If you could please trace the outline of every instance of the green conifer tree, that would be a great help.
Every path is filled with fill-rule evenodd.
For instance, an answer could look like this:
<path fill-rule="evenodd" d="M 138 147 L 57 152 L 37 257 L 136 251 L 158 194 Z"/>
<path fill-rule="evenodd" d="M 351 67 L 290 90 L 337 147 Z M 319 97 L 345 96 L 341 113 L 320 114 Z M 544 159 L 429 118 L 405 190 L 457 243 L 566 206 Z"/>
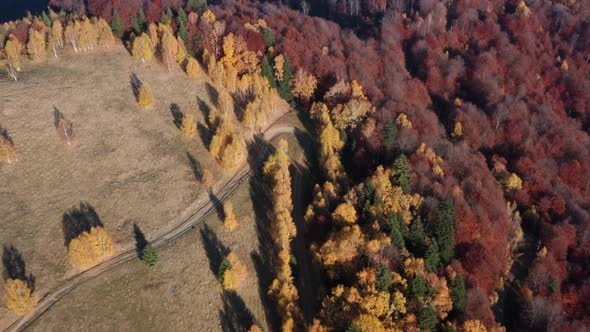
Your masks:
<path fill-rule="evenodd" d="M 392 285 L 392 274 L 388 267 L 386 265 L 382 264 L 377 270 L 376 275 L 376 286 L 379 290 L 387 292 L 389 291 Z"/>
<path fill-rule="evenodd" d="M 148 266 L 152 267 L 156 265 L 159 260 L 159 256 L 155 250 L 151 245 L 152 244 L 148 244 L 143 248 L 142 253 L 142 255 L 141 260 Z"/>
<path fill-rule="evenodd" d="M 398 128 L 394 121 L 393 120 L 389 120 L 384 124 L 383 131 L 383 138 L 382 145 L 386 152 L 391 152 L 394 150 L 398 137 Z"/>
<path fill-rule="evenodd" d="M 444 264 L 449 264 L 454 256 L 455 236 L 455 224 L 456 212 L 452 198 L 448 197 L 441 202 L 439 208 L 438 223 L 435 225 L 434 234 L 440 248 L 440 258 Z"/>
<path fill-rule="evenodd" d="M 113 33 L 115 37 L 120 38 L 121 38 L 124 32 L 124 24 L 117 11 L 115 10 L 113 13 L 111 24 L 111 28 Z"/>
<path fill-rule="evenodd" d="M 204 12 L 207 6 L 207 1 L 205 0 L 189 0 L 187 3 L 188 6 L 196 10 L 200 13 Z"/>
<path fill-rule="evenodd" d="M 283 55 L 284 59 L 283 74 L 283 79 L 279 83 L 279 93 L 282 98 L 288 102 L 292 102 L 293 98 L 291 90 L 291 85 L 292 73 L 289 60 L 287 56 Z"/>
<path fill-rule="evenodd" d="M 429 242 L 428 248 L 426 252 L 425 259 L 424 264 L 425 262 L 425 268 L 430 272 L 436 272 L 438 271 L 440 267 L 440 263 L 439 248 L 437 244 L 436 240 L 432 239 Z"/>
<path fill-rule="evenodd" d="M 465 293 L 465 288 L 464 281 L 461 275 L 458 272 L 455 277 L 451 282 L 451 297 L 453 304 L 453 310 L 457 313 L 463 313 L 465 309 L 466 302 Z"/>
<path fill-rule="evenodd" d="M 411 173 L 412 171 L 410 162 L 404 154 L 401 154 L 394 162 L 393 168 L 394 168 L 396 184 L 402 188 L 403 192 L 407 194 L 411 193 L 410 180 Z"/>
<path fill-rule="evenodd" d="M 411 223 L 407 241 L 409 243 L 411 251 L 417 255 L 422 257 L 425 247 L 426 241 L 426 237 L 423 224 L 420 216 L 417 216 Z"/>
<path fill-rule="evenodd" d="M 393 245 L 399 250 L 405 249 L 404 233 L 404 229 L 407 229 L 403 221 L 403 216 L 398 213 L 394 213 L 390 216 L 389 221 L 391 228 L 389 235 Z"/>
<path fill-rule="evenodd" d="M 130 18 L 130 24 L 132 29 L 135 34 L 136 35 L 140 35 L 142 31 L 139 21 L 138 17 L 134 16 Z"/>
<path fill-rule="evenodd" d="M 424 277 L 420 274 L 416 274 L 412 280 L 411 279 L 410 291 L 413 298 L 417 299 L 421 302 L 422 302 L 426 293 L 426 285 Z"/>
<path fill-rule="evenodd" d="M 418 327 L 423 330 L 435 331 L 435 328 L 438 323 L 438 315 L 436 311 L 432 306 L 428 305 L 421 310 L 418 319 Z"/>
<path fill-rule="evenodd" d="M 141 29 L 141 31 L 145 31 L 147 29 L 148 25 L 147 19 L 143 10 L 143 9 L 140 8 L 138 17 L 138 21 Z"/>
<path fill-rule="evenodd" d="M 267 56 L 264 56 L 261 65 L 261 69 L 262 75 L 268 79 L 270 87 L 272 88 L 276 88 L 277 86 L 276 78 L 275 77 L 273 68 Z"/>

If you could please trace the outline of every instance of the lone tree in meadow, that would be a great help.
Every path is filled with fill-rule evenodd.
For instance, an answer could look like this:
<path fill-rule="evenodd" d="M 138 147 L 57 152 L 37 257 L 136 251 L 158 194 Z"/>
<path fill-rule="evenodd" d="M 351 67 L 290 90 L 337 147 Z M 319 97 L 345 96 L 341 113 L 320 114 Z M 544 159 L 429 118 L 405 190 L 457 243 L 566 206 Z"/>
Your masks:
<path fill-rule="evenodd" d="M 73 123 L 64 117 L 63 113 L 62 113 L 56 108 L 54 108 L 54 123 L 57 132 L 60 137 L 69 145 L 70 145 L 74 135 L 73 127 Z"/>
<path fill-rule="evenodd" d="M 225 228 L 231 231 L 237 228 L 238 224 L 237 219 L 234 213 L 232 203 L 229 201 L 225 201 L 223 206 L 224 208 L 224 212 L 225 216 L 224 223 Z"/>
<path fill-rule="evenodd" d="M 143 249 L 141 257 L 141 259 L 146 265 L 151 267 L 155 266 L 158 262 L 159 260 L 159 256 L 151 244 L 148 243 Z"/>
<path fill-rule="evenodd" d="M 138 100 L 139 105 L 141 109 L 145 110 L 153 107 L 155 101 L 153 93 L 151 88 L 148 83 L 141 83 L 141 86 L 139 87 Z"/>
<path fill-rule="evenodd" d="M 196 131 L 197 129 L 195 120 L 193 115 L 189 114 L 182 117 L 182 121 L 181 130 L 184 136 L 185 137 L 189 139 L 194 137 L 196 135 Z"/>

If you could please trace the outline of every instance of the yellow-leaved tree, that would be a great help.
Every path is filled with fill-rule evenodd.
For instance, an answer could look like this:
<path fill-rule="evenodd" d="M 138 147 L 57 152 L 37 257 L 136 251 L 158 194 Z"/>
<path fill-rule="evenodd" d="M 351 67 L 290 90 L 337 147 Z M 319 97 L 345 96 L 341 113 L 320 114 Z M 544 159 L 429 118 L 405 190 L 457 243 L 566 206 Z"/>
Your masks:
<path fill-rule="evenodd" d="M 270 179 L 272 184 L 273 218 L 271 225 L 271 232 L 274 243 L 276 255 L 275 271 L 276 276 L 269 290 L 269 294 L 276 298 L 279 313 L 282 319 L 282 330 L 288 332 L 298 329 L 301 322 L 301 311 L 297 304 L 298 292 L 294 284 L 290 262 L 291 257 L 290 248 L 290 243 L 296 234 L 296 228 L 291 216 L 293 208 L 291 196 L 291 180 L 289 168 L 288 144 L 283 138 L 279 143 L 276 153 L 269 158 L 263 168 L 264 175 Z"/>
<path fill-rule="evenodd" d="M 17 73 L 21 71 L 21 67 L 20 52 L 22 48 L 22 44 L 20 42 L 15 36 L 11 34 L 8 39 L 5 45 L 4 50 L 6 55 L 7 63 L 7 70 L 9 75 L 17 82 Z"/>
<path fill-rule="evenodd" d="M 102 48 L 108 49 L 115 45 L 115 39 L 111 28 L 107 22 L 103 18 L 99 18 L 96 24 L 96 28 L 98 32 L 98 43 Z"/>
<path fill-rule="evenodd" d="M 140 86 L 138 96 L 138 102 L 141 109 L 145 110 L 150 108 L 153 107 L 155 100 L 152 90 L 148 83 L 142 83 Z"/>
<path fill-rule="evenodd" d="M 317 79 L 312 75 L 299 68 L 292 80 L 292 85 L 293 87 L 292 92 L 293 96 L 298 98 L 305 103 L 307 103 L 313 95 L 317 87 Z"/>
<path fill-rule="evenodd" d="M 97 31 L 94 26 L 88 18 L 84 18 L 81 24 L 74 26 L 79 28 L 79 44 L 80 48 L 84 51 L 90 51 L 94 49 L 97 43 L 98 35 Z"/>
<path fill-rule="evenodd" d="M 222 278 L 223 278 L 222 285 L 225 290 L 234 290 L 238 288 L 245 277 L 246 273 L 246 269 L 242 262 L 239 259 L 236 254 L 232 252 L 226 258 L 229 268 L 224 270 Z"/>
<path fill-rule="evenodd" d="M 29 40 L 27 44 L 27 52 L 33 60 L 37 61 L 41 60 L 45 60 L 47 56 L 46 47 L 46 43 L 45 32 L 37 30 L 30 28 L 29 31 Z"/>
<path fill-rule="evenodd" d="M 197 128 L 195 120 L 193 115 L 192 114 L 188 114 L 188 115 L 183 116 L 182 121 L 181 130 L 184 136 L 185 137 L 189 139 L 194 137 L 196 133 Z"/>
<path fill-rule="evenodd" d="M 188 59 L 186 65 L 186 72 L 189 78 L 195 79 L 203 76 L 203 71 L 200 65 L 196 59 L 192 57 L 188 57 Z"/>
<path fill-rule="evenodd" d="M 229 230 L 234 230 L 238 225 L 237 219 L 234 213 L 232 203 L 229 201 L 225 201 L 223 206 L 224 210 L 225 217 L 224 220 L 224 227 Z"/>
<path fill-rule="evenodd" d="M 245 145 L 244 143 L 233 130 L 232 126 L 228 120 L 222 120 L 220 124 L 217 128 L 215 134 L 212 139 L 209 148 L 210 152 L 220 163 L 223 168 L 230 169 L 238 165 L 243 160 L 245 149 Z"/>
<path fill-rule="evenodd" d="M 16 150 L 13 143 L 7 138 L 4 135 L 0 134 L 0 162 L 5 161 L 10 164 L 16 160 Z"/>
<path fill-rule="evenodd" d="M 38 302 L 38 298 L 37 293 L 33 292 L 26 281 L 19 279 L 8 279 L 5 283 L 5 288 L 6 302 L 9 309 L 21 316 L 31 312 L 36 306 Z"/>
<path fill-rule="evenodd" d="M 103 227 L 92 227 L 89 232 L 83 232 L 76 238 L 70 241 L 68 248 L 68 254 L 71 264 L 78 269 L 83 270 L 90 268 L 113 254 L 113 246 L 111 238 Z"/>
<path fill-rule="evenodd" d="M 142 33 L 140 36 L 136 37 L 133 42 L 132 51 L 133 58 L 137 61 L 142 63 L 149 62 L 153 59 L 154 49 L 153 43 L 150 38 L 146 33 Z"/>

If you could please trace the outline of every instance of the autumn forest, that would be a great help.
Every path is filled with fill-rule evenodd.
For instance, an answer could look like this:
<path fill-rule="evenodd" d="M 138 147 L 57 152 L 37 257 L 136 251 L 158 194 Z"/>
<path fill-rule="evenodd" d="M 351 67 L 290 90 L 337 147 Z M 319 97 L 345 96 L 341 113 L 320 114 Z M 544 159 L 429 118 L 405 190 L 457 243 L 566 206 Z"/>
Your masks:
<path fill-rule="evenodd" d="M 222 231 L 246 242 L 245 227 L 251 223 L 257 255 L 222 249 L 212 271 L 225 299 L 239 297 L 252 281 L 260 290 L 260 311 L 245 309 L 251 302 L 223 309 L 239 312 L 221 319 L 223 331 L 584 331 L 590 328 L 590 46 L 590 3 L 582 0 L 498 1 L 468 0 L 291 0 L 269 1 L 239 0 L 51 0 L 48 8 L 40 14 L 0 24 L 0 80 L 26 89 L 36 70 L 48 63 L 63 63 L 72 58 L 105 57 L 123 48 L 131 64 L 130 89 L 125 93 L 138 117 L 148 117 L 161 109 L 163 84 L 155 76 L 174 75 L 205 86 L 210 104 L 199 94 L 190 97 L 198 113 L 172 103 L 175 138 L 183 147 L 200 144 L 208 154 L 187 154 L 192 171 L 211 212 L 218 211 Z M 182 233 L 170 225 L 153 228 L 153 244 L 134 223 L 136 249 L 125 245 L 130 239 L 85 201 L 62 217 L 67 277 L 82 276 L 136 257 L 153 271 L 164 262 L 160 250 Z M 25 251 L 25 255 L 5 241 L 3 255 L 5 300 L 0 303 L 11 311 L 10 329 L 19 330 L 42 315 L 51 291 L 59 290 L 60 284 L 37 291 L 34 276 L 25 270 L 23 260 L 41 248 Z M 10 124 L 10 113 L 2 113 L 3 91 L 0 85 L 0 177 L 11 178 L 29 149 Z M 54 137 L 70 150 L 82 149 L 87 143 L 75 117 L 57 105 L 52 108 Z M 253 219 L 227 188 L 249 184 Z M 154 236 L 169 226 L 171 235 Z M 192 228 L 201 224 L 197 217 L 193 217 Z M 35 259 L 27 267 L 44 263 Z"/>

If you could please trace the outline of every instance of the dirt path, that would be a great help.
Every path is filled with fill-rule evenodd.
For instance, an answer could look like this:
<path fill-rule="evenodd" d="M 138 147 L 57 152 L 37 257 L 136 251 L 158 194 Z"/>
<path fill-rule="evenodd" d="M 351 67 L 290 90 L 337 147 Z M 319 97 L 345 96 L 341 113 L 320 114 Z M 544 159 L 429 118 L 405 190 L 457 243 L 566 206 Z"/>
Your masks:
<path fill-rule="evenodd" d="M 38 318 L 54 304 L 81 284 L 88 281 L 105 272 L 137 257 L 135 248 L 117 254 L 96 266 L 81 273 L 67 280 L 64 285 L 45 294 L 38 304 L 34 311 L 16 321 L 9 326 L 5 331 L 21 331 Z M 217 207 L 210 199 L 209 193 L 203 192 L 192 206 L 198 206 L 189 216 L 166 233 L 156 237 L 151 243 L 156 248 L 162 247 L 173 241 L 193 228 L 198 224 L 202 222 L 207 215 Z M 223 183 L 217 185 L 218 188 L 212 188 L 212 190 L 219 199 L 218 204 L 228 197 L 243 181 L 247 179 L 252 171 L 246 162 L 227 180 Z M 288 112 L 282 116 L 275 120 L 264 132 L 264 138 L 268 141 L 277 136 L 283 134 L 294 134 L 295 128 L 289 125 L 278 125 L 278 122 L 290 113 Z"/>

